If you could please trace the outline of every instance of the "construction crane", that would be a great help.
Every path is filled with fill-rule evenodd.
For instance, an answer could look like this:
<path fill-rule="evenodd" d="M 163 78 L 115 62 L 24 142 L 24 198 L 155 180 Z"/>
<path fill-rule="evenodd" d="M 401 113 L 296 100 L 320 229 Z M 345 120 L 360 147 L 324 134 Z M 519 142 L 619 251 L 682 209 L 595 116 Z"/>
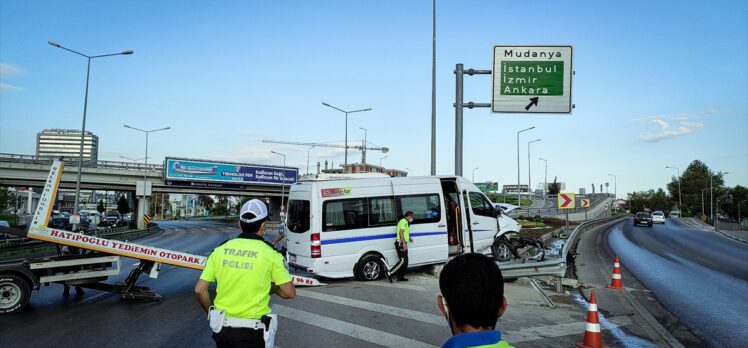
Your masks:
<path fill-rule="evenodd" d="M 346 148 L 345 145 L 332 144 L 326 143 L 297 142 L 289 141 L 267 140 L 262 140 L 263 143 L 285 144 L 290 145 L 310 146 L 321 147 Z M 347 148 L 351 148 L 363 151 L 362 152 L 362 164 L 366 164 L 366 151 L 368 150 L 381 151 L 382 153 L 386 153 L 390 150 L 386 147 L 370 147 L 364 146 L 362 140 L 362 145 L 351 145 L 347 146 Z"/>

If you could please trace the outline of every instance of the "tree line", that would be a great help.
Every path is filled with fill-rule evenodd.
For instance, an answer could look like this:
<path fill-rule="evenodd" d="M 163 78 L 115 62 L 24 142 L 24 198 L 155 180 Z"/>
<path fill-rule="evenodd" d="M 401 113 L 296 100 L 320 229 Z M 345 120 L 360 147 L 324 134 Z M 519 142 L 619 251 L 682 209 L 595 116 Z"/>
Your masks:
<path fill-rule="evenodd" d="M 748 190 L 745 186 L 737 185 L 733 187 L 725 186 L 724 181 L 724 173 L 712 171 L 707 165 L 699 160 L 695 160 L 678 176 L 673 176 L 666 186 L 667 191 L 662 189 L 633 192 L 628 194 L 627 201 L 628 208 L 631 212 L 660 210 L 666 212 L 673 210 L 678 210 L 680 191 L 680 205 L 681 215 L 698 217 L 705 215 L 711 219 L 712 208 L 716 216 L 725 216 L 732 220 L 737 220 L 739 205 L 742 218 L 746 216 L 745 210 L 748 206 Z"/>

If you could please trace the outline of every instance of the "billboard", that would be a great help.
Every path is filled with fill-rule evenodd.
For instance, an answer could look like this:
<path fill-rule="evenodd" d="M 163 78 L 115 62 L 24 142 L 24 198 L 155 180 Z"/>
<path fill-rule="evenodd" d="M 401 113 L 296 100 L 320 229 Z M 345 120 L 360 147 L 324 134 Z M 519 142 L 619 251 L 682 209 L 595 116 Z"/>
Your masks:
<path fill-rule="evenodd" d="M 528 185 L 521 184 L 523 185 L 503 185 L 503 193 L 515 193 L 519 192 L 524 193 L 528 192 Z"/>
<path fill-rule="evenodd" d="M 166 158 L 164 168 L 164 182 L 193 182 L 214 183 L 234 185 L 262 184 L 271 185 L 293 184 L 297 181 L 298 169 L 294 168 L 251 165 L 223 162 L 206 161 L 176 158 Z"/>
<path fill-rule="evenodd" d="M 488 182 L 480 183 L 474 183 L 479 189 L 480 190 L 485 193 L 490 192 L 494 192 L 498 191 L 498 184 L 497 182 L 493 182 L 487 181 Z"/>

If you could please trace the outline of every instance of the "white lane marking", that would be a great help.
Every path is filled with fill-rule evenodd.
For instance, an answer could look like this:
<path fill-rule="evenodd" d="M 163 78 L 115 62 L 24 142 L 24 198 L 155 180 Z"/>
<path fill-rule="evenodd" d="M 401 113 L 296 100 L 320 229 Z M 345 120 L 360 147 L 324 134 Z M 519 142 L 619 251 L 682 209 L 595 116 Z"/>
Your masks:
<path fill-rule="evenodd" d="M 300 296 L 312 299 L 334 303 L 366 310 L 414 320 L 432 324 L 441 325 L 446 322 L 443 316 L 417 311 L 375 303 L 353 299 L 320 293 L 301 289 L 297 289 L 296 294 Z"/>
<path fill-rule="evenodd" d="M 502 339 L 515 345 L 520 342 L 524 342 L 552 337 L 560 337 L 570 335 L 582 335 L 587 327 L 587 322 L 576 322 L 572 323 L 567 323 L 552 325 L 531 327 L 518 330 L 502 330 Z M 605 330 L 628 325 L 632 323 L 629 317 L 616 317 L 616 323 L 611 322 L 605 326 Z M 497 327 L 501 327 L 501 322 L 500 320 Z"/>
<path fill-rule="evenodd" d="M 285 318 L 291 319 L 326 330 L 352 337 L 372 343 L 388 347 L 437 347 L 429 344 L 408 338 L 373 329 L 312 313 L 280 305 L 275 304 L 271 306 L 273 312 Z"/>
<path fill-rule="evenodd" d="M 203 227 L 202 230 L 204 231 L 208 231 L 206 230 L 208 229 Z"/>
<path fill-rule="evenodd" d="M 421 286 L 415 285 L 408 285 L 404 284 L 390 283 L 382 281 L 374 281 L 370 282 L 367 282 L 366 285 L 381 286 L 379 287 L 397 288 L 410 290 L 428 292 L 428 290 Z"/>

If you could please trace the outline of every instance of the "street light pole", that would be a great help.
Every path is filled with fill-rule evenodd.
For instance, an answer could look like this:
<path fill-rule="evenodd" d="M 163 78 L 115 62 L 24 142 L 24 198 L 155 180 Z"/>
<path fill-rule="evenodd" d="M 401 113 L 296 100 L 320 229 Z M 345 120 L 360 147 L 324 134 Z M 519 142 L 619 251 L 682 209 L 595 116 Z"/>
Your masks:
<path fill-rule="evenodd" d="M 322 102 L 322 105 L 332 108 L 341 112 L 345 113 L 345 160 L 344 164 L 346 168 L 347 168 L 348 161 L 347 163 L 348 148 L 348 114 L 352 113 L 370 111 L 373 109 L 371 108 L 367 108 L 358 110 L 348 111 L 340 109 L 325 102 Z"/>
<path fill-rule="evenodd" d="M 285 183 L 282 183 L 282 187 L 281 206 L 281 212 L 284 212 L 285 208 L 284 204 L 285 188 Z M 284 170 L 285 172 L 286 162 L 286 155 L 278 152 L 274 151 L 271 150 L 271 154 L 272 153 L 283 157 L 283 164 Z"/>
<path fill-rule="evenodd" d="M 546 193 L 547 187 L 547 159 L 541 158 L 538 159 L 541 160 L 545 162 L 545 175 L 543 191 L 544 201 L 545 202 L 547 198 L 547 191 Z"/>
<path fill-rule="evenodd" d="M 712 221 L 713 227 L 714 225 L 714 213 L 713 186 L 713 176 L 715 175 L 710 175 L 710 217 Z M 729 172 L 722 173 L 720 172 L 721 175 L 729 174 Z"/>
<path fill-rule="evenodd" d="M 367 134 L 368 132 L 366 128 L 360 127 L 359 128 L 365 132 L 365 137 L 363 146 L 362 151 L 362 164 L 365 165 L 366 165 L 366 154 L 367 138 Z"/>
<path fill-rule="evenodd" d="M 86 84 L 84 98 L 84 105 L 81 135 L 79 159 L 76 183 L 76 189 L 73 214 L 77 214 L 79 210 L 78 210 L 80 190 L 80 186 L 83 160 L 83 150 L 85 139 L 85 131 L 87 112 L 87 103 L 89 86 L 90 70 L 91 60 L 96 58 L 119 55 L 130 55 L 135 52 L 131 50 L 126 50 L 118 53 L 90 56 L 84 54 L 65 47 L 54 41 L 49 40 L 48 44 L 65 50 L 87 58 L 87 67 Z"/>
<path fill-rule="evenodd" d="M 519 143 L 519 137 L 520 133 L 536 128 L 533 126 L 528 128 L 521 130 L 517 132 L 517 175 L 518 179 L 517 184 L 517 197 L 518 201 L 516 205 L 521 206 L 521 201 L 520 192 L 521 194 L 520 185 L 520 164 Z"/>
<path fill-rule="evenodd" d="M 532 196 L 531 179 L 531 170 L 530 151 L 530 144 L 532 143 L 541 141 L 542 139 L 539 138 L 532 141 L 528 142 L 527 148 L 528 152 L 528 194 Z"/>
<path fill-rule="evenodd" d="M 309 171 L 309 167 L 310 151 L 312 149 L 316 147 L 314 146 L 312 146 L 308 148 L 307 165 L 307 169 L 306 173 L 309 174 L 310 174 Z"/>
<path fill-rule="evenodd" d="M 475 171 L 479 169 L 479 167 L 475 167 L 472 172 L 472 182 L 475 183 Z"/>
<path fill-rule="evenodd" d="M 608 173 L 608 175 L 614 177 L 614 199 L 617 199 L 617 176 L 612 174 Z M 680 211 L 680 206 L 679 209 Z"/>
<path fill-rule="evenodd" d="M 670 166 L 666 166 L 666 168 L 671 169 L 675 169 L 677 170 L 678 180 L 678 184 L 679 202 L 678 209 L 680 214 L 682 214 L 682 209 L 681 204 L 682 206 L 681 193 L 681 181 L 680 172 L 679 168 Z"/>
<path fill-rule="evenodd" d="M 148 205 L 145 199 L 146 197 L 147 186 L 148 158 L 148 146 L 149 134 L 153 132 L 168 130 L 172 127 L 166 127 L 157 129 L 149 130 L 145 130 L 130 126 L 125 124 L 124 127 L 145 133 L 146 136 L 145 141 L 144 173 L 143 190 L 143 199 L 142 214 L 144 215 L 148 213 L 149 209 Z"/>
<path fill-rule="evenodd" d="M 387 155 L 383 156 L 385 157 L 380 158 L 379 165 L 381 168 L 382 164 L 382 160 L 387 158 L 389 156 Z"/>

